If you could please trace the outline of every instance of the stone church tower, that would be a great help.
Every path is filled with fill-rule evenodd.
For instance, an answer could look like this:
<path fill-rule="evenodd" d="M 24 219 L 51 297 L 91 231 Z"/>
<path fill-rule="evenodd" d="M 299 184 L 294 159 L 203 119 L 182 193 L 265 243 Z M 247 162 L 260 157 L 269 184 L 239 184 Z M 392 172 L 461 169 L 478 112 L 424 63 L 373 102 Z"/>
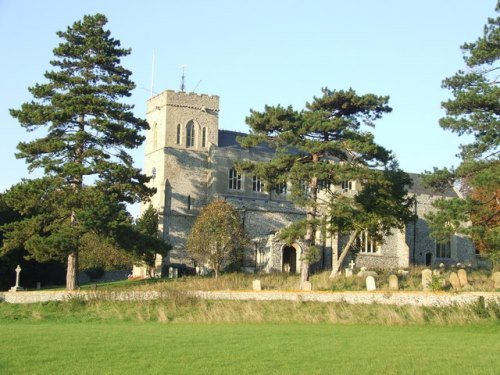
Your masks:
<path fill-rule="evenodd" d="M 207 201 L 207 185 L 209 176 L 208 165 L 208 154 L 210 147 L 218 145 L 218 127 L 219 97 L 167 90 L 151 98 L 147 104 L 147 120 L 151 129 L 146 133 L 145 170 L 146 174 L 153 176 L 150 185 L 156 188 L 157 192 L 152 198 L 152 204 L 160 213 L 160 231 L 164 239 L 174 247 L 169 256 L 168 263 L 180 263 L 186 254 L 178 254 L 180 245 L 184 243 L 186 236 L 199 210 Z"/>

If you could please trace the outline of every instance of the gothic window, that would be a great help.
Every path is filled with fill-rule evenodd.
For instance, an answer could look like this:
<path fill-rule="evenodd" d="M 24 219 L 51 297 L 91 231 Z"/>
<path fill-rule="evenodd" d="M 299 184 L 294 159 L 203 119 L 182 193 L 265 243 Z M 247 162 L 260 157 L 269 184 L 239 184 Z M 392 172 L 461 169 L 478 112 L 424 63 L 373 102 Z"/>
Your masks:
<path fill-rule="evenodd" d="M 286 182 L 282 182 L 275 185 L 275 190 L 276 194 L 281 195 L 285 195 L 287 192 L 287 184 Z"/>
<path fill-rule="evenodd" d="M 191 121 L 187 123 L 186 130 L 186 147 L 194 147 L 195 141 L 195 127 L 193 122 Z"/>
<path fill-rule="evenodd" d="M 177 125 L 176 140 L 176 144 L 180 145 L 181 141 L 181 125 L 179 124 Z"/>
<path fill-rule="evenodd" d="M 260 178 L 260 177 L 254 175 L 253 178 L 253 185 L 252 190 L 256 192 L 263 192 L 264 190 L 264 185 Z"/>
<path fill-rule="evenodd" d="M 191 202 L 192 204 L 191 200 L 191 197 L 192 196 L 188 195 L 187 200 L 187 210 L 191 210 Z"/>
<path fill-rule="evenodd" d="M 203 127 L 202 132 L 202 147 L 206 147 L 206 127 Z"/>
<path fill-rule="evenodd" d="M 361 232 L 356 241 L 356 243 L 357 247 L 361 253 L 378 253 L 380 250 L 380 246 L 375 239 L 371 237 L 367 231 Z"/>
<path fill-rule="evenodd" d="M 436 243 L 436 257 L 439 258 L 451 258 L 451 245 L 450 241 L 448 241 L 444 243 Z"/>
<path fill-rule="evenodd" d="M 346 180 L 341 182 L 341 187 L 343 191 L 348 191 L 352 190 L 352 181 Z"/>
<path fill-rule="evenodd" d="M 239 174 L 238 173 L 235 168 L 231 168 L 229 171 L 229 189 L 232 190 L 241 190 L 241 175 Z"/>

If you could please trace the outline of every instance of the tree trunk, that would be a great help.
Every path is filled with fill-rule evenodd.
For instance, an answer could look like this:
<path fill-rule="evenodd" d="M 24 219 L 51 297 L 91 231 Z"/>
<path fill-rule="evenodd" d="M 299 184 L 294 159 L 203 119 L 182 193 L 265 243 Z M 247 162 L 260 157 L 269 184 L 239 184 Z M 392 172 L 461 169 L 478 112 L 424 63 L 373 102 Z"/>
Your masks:
<path fill-rule="evenodd" d="M 301 291 L 305 289 L 305 282 L 309 281 L 309 270 L 310 256 L 309 249 L 311 246 L 315 246 L 316 242 L 315 240 L 316 234 L 316 227 L 313 222 L 316 218 L 317 214 L 317 189 L 318 181 L 317 177 L 312 177 L 309 186 L 312 195 L 311 198 L 312 204 L 307 210 L 307 224 L 305 240 L 306 246 L 302 255 L 301 264 L 300 287 Z M 317 163 L 319 161 L 319 157 L 315 154 L 313 157 L 313 163 Z"/>
<path fill-rule="evenodd" d="M 331 278 L 335 277 L 338 273 L 346 256 L 351 248 L 354 242 L 359 234 L 360 230 L 355 230 L 355 231 L 351 233 L 348 243 L 345 245 L 340 256 L 336 267 L 332 267 L 332 271 L 330 275 L 330 279 Z"/>
<path fill-rule="evenodd" d="M 67 266 L 66 285 L 66 289 L 69 290 L 76 290 L 78 286 L 77 280 L 78 260 L 78 253 L 79 252 L 75 251 L 68 255 Z"/>
<path fill-rule="evenodd" d="M 301 261 L 300 278 L 300 289 L 303 290 L 305 289 L 305 284 L 309 279 L 309 260 L 307 256 L 307 254 L 304 255 Z"/>

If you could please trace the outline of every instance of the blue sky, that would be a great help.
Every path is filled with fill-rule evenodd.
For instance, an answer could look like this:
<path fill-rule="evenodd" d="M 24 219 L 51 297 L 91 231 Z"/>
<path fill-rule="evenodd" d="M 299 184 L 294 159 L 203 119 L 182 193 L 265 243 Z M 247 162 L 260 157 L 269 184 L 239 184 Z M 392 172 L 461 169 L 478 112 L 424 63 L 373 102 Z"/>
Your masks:
<path fill-rule="evenodd" d="M 153 54 L 155 58 L 154 92 L 180 88 L 181 65 L 186 65 L 186 90 L 221 96 L 220 128 L 246 132 L 245 118 L 251 109 L 262 110 L 265 105 L 291 105 L 300 110 L 325 86 L 331 89 L 355 89 L 359 94 L 370 93 L 390 96 L 393 112 L 378 122 L 374 131 L 377 142 L 394 151 L 402 168 L 410 172 L 421 172 L 437 167 L 456 165 L 458 145 L 466 141 L 440 128 L 437 121 L 445 114 L 439 104 L 451 95 L 441 87 L 441 81 L 464 67 L 460 45 L 478 39 L 488 18 L 494 16 L 495 0 L 423 0 L 417 1 L 383 0 L 376 1 L 362 0 L 262 0 L 242 1 L 232 0 L 142 1 L 0 0 L 0 123 L 2 131 L 0 139 L 0 192 L 25 177 L 29 177 L 24 161 L 15 159 L 16 145 L 37 135 L 25 132 L 9 114 L 8 108 L 19 108 L 23 102 L 31 100 L 27 87 L 44 82 L 43 73 L 51 68 L 52 50 L 60 42 L 55 31 L 64 30 L 86 14 L 104 13 L 109 19 L 108 27 L 113 37 L 132 49 L 132 54 L 121 61 L 132 73 L 137 87 L 129 101 L 135 105 L 135 114 L 144 118 L 146 102 L 150 94 Z M 143 148 L 132 151 L 137 166 L 143 166 Z"/>

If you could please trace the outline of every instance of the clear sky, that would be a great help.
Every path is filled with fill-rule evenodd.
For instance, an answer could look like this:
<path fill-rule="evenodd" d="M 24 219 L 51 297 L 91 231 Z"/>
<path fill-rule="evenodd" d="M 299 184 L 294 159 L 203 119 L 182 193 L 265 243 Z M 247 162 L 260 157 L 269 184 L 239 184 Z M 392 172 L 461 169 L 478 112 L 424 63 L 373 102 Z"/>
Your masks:
<path fill-rule="evenodd" d="M 265 105 L 290 105 L 299 110 L 325 87 L 332 89 L 354 89 L 360 94 L 389 95 L 393 112 L 378 122 L 374 131 L 377 142 L 394 151 L 403 169 L 410 172 L 421 172 L 437 167 L 456 165 L 458 145 L 466 141 L 439 128 L 438 121 L 445 113 L 439 104 L 451 94 L 440 86 L 442 80 L 465 68 L 460 47 L 464 42 L 475 41 L 481 34 L 488 17 L 493 17 L 496 0 L 424 0 L 414 1 L 392 0 L 175 0 L 115 0 L 0 0 L 0 127 L 0 193 L 29 175 L 24 161 L 15 159 L 16 145 L 35 136 L 24 131 L 7 111 L 32 99 L 27 88 L 44 80 L 43 73 L 51 68 L 52 50 L 60 42 L 55 31 L 64 30 L 86 14 L 102 13 L 107 15 L 112 36 L 133 52 L 121 62 L 132 72 L 137 88 L 130 99 L 138 116 L 145 117 L 146 101 L 150 95 L 154 55 L 154 92 L 180 88 L 181 65 L 186 65 L 186 90 L 220 96 L 220 128 L 248 132 L 245 121 L 250 109 L 262 110 Z M 143 166 L 143 148 L 132 151 L 137 166 Z"/>

